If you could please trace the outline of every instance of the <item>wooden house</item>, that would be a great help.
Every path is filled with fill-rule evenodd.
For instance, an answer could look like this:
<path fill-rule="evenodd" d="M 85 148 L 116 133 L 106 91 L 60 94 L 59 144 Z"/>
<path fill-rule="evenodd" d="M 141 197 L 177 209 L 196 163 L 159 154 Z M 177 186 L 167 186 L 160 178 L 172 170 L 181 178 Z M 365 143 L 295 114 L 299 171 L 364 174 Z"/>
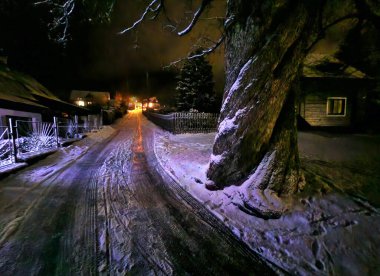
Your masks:
<path fill-rule="evenodd" d="M 93 127 L 96 128 L 100 127 L 103 123 L 109 123 L 113 121 L 115 116 L 113 112 L 109 112 L 110 98 L 110 92 L 100 91 L 76 90 L 72 90 L 70 96 L 70 102 L 78 106 L 87 108 L 89 110 L 89 114 L 85 116 L 80 116 L 79 119 L 80 122 Z"/>
<path fill-rule="evenodd" d="M 297 109 L 300 127 L 304 126 L 319 127 L 354 127 L 361 123 L 365 118 L 365 110 L 367 94 L 371 86 L 371 80 L 362 72 L 350 66 L 331 56 L 315 54 L 311 54 L 306 58 L 303 68 L 303 76 L 301 80 L 301 91 L 300 100 Z"/>
<path fill-rule="evenodd" d="M 109 92 L 99 91 L 94 91 L 76 90 L 72 90 L 70 96 L 70 101 L 78 106 L 89 107 L 98 105 L 99 106 L 105 106 L 109 104 L 110 100 L 110 94 Z"/>
<path fill-rule="evenodd" d="M 62 117 L 71 114 L 80 114 L 85 113 L 88 111 L 71 104 L 63 101 L 58 98 L 42 85 L 33 78 L 25 74 L 9 69 L 4 62 L 0 62 L 0 125 L 8 125 L 8 119 L 11 118 L 30 121 L 51 121 L 54 116 Z"/>

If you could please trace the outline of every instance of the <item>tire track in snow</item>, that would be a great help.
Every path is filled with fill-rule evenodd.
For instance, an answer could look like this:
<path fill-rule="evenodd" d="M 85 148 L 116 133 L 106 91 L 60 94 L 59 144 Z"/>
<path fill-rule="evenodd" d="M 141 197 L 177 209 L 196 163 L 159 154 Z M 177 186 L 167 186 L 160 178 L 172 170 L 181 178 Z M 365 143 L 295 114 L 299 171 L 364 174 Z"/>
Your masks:
<path fill-rule="evenodd" d="M 139 203 L 135 198 L 133 193 L 127 184 L 130 182 L 131 161 L 133 157 L 131 150 L 132 144 L 130 140 L 127 142 L 119 143 L 111 153 L 102 168 L 102 176 L 104 180 L 104 194 L 106 201 L 108 227 L 107 232 L 109 232 L 110 240 L 108 244 L 110 248 L 107 250 L 115 252 L 110 254 L 109 264 L 110 274 L 115 268 L 119 273 L 128 272 L 122 270 L 146 269 L 143 261 L 147 261 L 150 268 L 154 274 L 171 274 L 171 267 L 161 261 L 169 258 L 163 256 L 164 250 L 153 251 L 150 247 L 144 246 L 146 239 L 143 244 L 136 236 L 141 232 L 135 227 L 143 222 L 143 226 L 145 232 L 154 231 L 151 226 L 150 219 L 139 207 Z M 113 255 L 117 255 L 115 251 L 127 253 L 126 259 L 116 262 Z M 133 252 L 128 246 L 138 250 L 138 252 Z M 122 268 L 123 261 L 127 267 Z M 122 246 L 119 241 L 124 241 Z M 155 239 L 160 239 L 157 235 Z M 162 256 L 157 257 L 157 254 Z"/>
<path fill-rule="evenodd" d="M 59 175 L 55 174 L 53 179 L 47 179 L 42 182 L 36 184 L 31 187 L 32 188 L 27 191 L 30 192 L 38 187 L 42 186 L 44 184 L 45 187 L 33 201 L 25 207 L 23 211 L 19 209 L 13 217 L 8 222 L 2 230 L 0 234 L 0 250 L 4 243 L 17 231 L 19 227 L 25 219 L 38 204 L 44 200 L 46 196 L 55 185 L 52 185 Z M 9 205 L 3 207 L 0 212 L 3 212 L 9 208 L 16 205 L 16 203 L 20 201 L 28 192 L 24 192 L 23 194 L 19 196 L 16 200 L 12 201 Z"/>
<path fill-rule="evenodd" d="M 152 223 L 148 222 L 150 218 L 138 211 L 141 207 L 129 187 L 132 155 L 131 151 L 135 128 L 134 118 L 129 114 L 118 134 L 111 143 L 107 147 L 108 150 L 107 157 L 100 168 L 96 177 L 97 191 L 97 218 L 98 256 L 98 271 L 100 275 L 108 275 L 128 273 L 137 273 L 165 275 L 170 273 L 170 267 L 163 268 L 162 260 L 167 259 L 159 249 L 155 252 L 148 249 L 138 238 L 139 235 L 135 225 L 139 225 L 143 221 L 144 231 L 150 231 Z M 160 257 L 154 256 L 158 254 Z"/>
<path fill-rule="evenodd" d="M 107 150 L 107 146 L 117 134 L 118 130 L 115 133 L 100 143 L 85 156 L 77 162 L 73 168 L 77 171 L 77 177 L 72 181 L 72 185 L 76 191 L 75 211 L 72 219 L 69 224 L 61 241 L 61 251 L 59 264 L 57 266 L 56 273 L 64 275 L 98 275 L 99 251 L 99 246 L 97 238 L 98 234 L 98 186 L 99 168 L 103 163 L 106 158 Z"/>

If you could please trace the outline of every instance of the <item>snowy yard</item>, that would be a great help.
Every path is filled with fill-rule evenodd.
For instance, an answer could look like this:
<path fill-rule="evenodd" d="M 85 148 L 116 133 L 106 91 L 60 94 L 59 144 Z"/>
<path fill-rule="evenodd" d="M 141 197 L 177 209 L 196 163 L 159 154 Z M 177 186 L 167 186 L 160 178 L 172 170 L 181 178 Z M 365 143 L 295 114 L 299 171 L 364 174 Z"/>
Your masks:
<path fill-rule="evenodd" d="M 314 133 L 299 133 L 299 145 L 302 164 L 308 184 L 303 191 L 286 202 L 287 211 L 280 219 L 266 220 L 252 216 L 240 211 L 237 206 L 245 192 L 244 185 L 239 187 L 231 186 L 219 191 L 209 191 L 205 189 L 206 171 L 215 134 L 188 134 L 176 135 L 157 129 L 155 133 L 155 152 L 161 164 L 172 178 L 203 203 L 255 251 L 293 274 L 326 274 L 349 275 L 374 274 L 380 270 L 380 238 L 377 230 L 380 226 L 380 210 L 374 206 L 380 206 L 380 178 L 379 137 L 354 135 L 338 136 L 325 135 Z"/>

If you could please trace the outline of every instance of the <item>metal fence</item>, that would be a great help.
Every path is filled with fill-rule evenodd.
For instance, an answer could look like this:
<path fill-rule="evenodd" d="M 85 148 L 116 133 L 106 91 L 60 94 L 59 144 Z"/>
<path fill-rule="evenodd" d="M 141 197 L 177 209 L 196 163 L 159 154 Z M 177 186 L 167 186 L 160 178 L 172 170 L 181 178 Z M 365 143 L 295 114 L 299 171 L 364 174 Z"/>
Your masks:
<path fill-rule="evenodd" d="M 40 122 L 34 121 L 28 121 L 16 120 L 14 129 L 16 137 L 15 141 L 17 150 L 17 154 L 21 155 L 27 153 L 31 153 L 45 151 L 57 147 L 56 129 L 53 123 Z"/>
<path fill-rule="evenodd" d="M 150 120 L 163 128 L 176 134 L 185 133 L 206 133 L 216 131 L 218 119 L 219 114 L 209 113 L 201 113 L 179 112 L 171 113 L 166 115 L 149 112 L 144 112 L 144 115 Z"/>
<path fill-rule="evenodd" d="M 90 127 L 89 124 L 83 123 L 85 124 L 79 124 L 78 121 L 77 116 L 74 120 L 68 119 L 63 119 L 57 120 L 58 130 L 58 141 L 60 142 L 64 142 L 77 139 L 83 137 L 85 133 L 90 132 L 94 129 L 96 129 L 94 127 Z"/>
<path fill-rule="evenodd" d="M 166 115 L 149 112 L 144 111 L 143 114 L 151 121 L 157 125 L 158 125 L 164 129 L 170 131 L 170 132 L 174 132 L 175 130 L 174 117 L 174 113 L 171 113 Z"/>
<path fill-rule="evenodd" d="M 43 122 L 32 120 L 27 121 L 23 120 L 17 120 L 9 119 L 9 126 L 0 126 L 0 167 L 2 167 L 25 159 L 32 155 L 45 152 L 57 148 L 65 143 L 82 138 L 85 133 L 98 129 L 100 125 L 96 123 L 85 123 L 81 125 L 78 124 L 78 119 L 76 116 L 73 120 L 67 119 L 59 119 L 54 116 L 54 122 Z"/>

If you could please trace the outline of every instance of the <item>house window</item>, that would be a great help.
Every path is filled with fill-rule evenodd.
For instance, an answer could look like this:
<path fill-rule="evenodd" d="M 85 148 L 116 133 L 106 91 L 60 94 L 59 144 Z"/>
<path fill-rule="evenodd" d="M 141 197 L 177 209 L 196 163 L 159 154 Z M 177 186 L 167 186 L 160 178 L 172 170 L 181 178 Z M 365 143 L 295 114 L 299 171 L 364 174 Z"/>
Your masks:
<path fill-rule="evenodd" d="M 327 98 L 327 115 L 332 116 L 345 116 L 346 114 L 347 98 L 341 97 L 331 97 Z"/>

